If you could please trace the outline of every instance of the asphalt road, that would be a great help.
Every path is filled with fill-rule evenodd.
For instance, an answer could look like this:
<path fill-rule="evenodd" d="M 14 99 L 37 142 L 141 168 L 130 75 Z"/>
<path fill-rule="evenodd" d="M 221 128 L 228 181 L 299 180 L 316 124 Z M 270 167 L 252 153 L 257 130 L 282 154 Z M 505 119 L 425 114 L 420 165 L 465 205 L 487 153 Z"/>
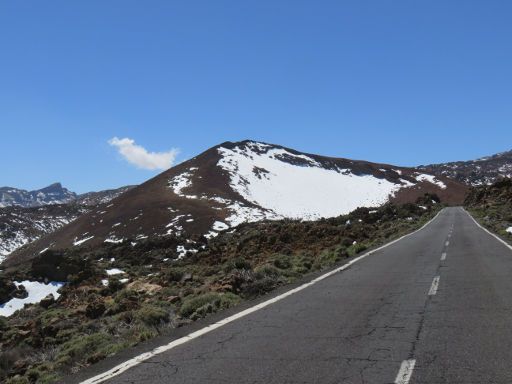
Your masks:
<path fill-rule="evenodd" d="M 266 307 L 149 359 L 110 379 L 105 383 L 237 383 L 327 383 L 433 383 L 467 384 L 512 383 L 512 251 L 478 227 L 461 208 L 447 208 L 426 228 L 357 262 L 347 269 Z"/>

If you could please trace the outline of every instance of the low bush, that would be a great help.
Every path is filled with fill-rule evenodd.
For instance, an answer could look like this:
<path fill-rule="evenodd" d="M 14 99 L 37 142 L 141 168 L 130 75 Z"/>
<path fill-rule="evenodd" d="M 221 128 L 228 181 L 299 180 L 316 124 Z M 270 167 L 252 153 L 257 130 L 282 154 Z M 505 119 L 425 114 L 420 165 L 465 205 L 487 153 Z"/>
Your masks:
<path fill-rule="evenodd" d="M 145 324 L 151 326 L 157 326 L 163 323 L 166 323 L 170 321 L 169 315 L 169 311 L 157 306 L 153 305 L 143 305 L 135 314 L 136 318 L 141 321 Z"/>
<path fill-rule="evenodd" d="M 180 309 L 180 314 L 185 317 L 190 317 L 195 313 L 203 316 L 207 313 L 214 312 L 220 309 L 226 309 L 240 302 L 240 297 L 232 293 L 226 293 L 222 294 L 216 293 L 207 293 L 198 296 L 187 298 L 184 301 Z"/>

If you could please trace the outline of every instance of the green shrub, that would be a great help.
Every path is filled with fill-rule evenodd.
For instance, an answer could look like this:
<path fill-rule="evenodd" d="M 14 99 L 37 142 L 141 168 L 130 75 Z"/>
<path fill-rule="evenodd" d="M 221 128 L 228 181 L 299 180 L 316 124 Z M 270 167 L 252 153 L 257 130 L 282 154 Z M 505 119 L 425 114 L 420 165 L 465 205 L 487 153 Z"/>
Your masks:
<path fill-rule="evenodd" d="M 363 252 L 368 248 L 366 244 L 362 243 L 357 243 L 354 248 L 355 255 Z"/>
<path fill-rule="evenodd" d="M 222 271 L 225 273 L 228 273 L 234 270 L 251 270 L 252 266 L 249 261 L 239 257 L 232 260 L 227 261 L 224 265 L 223 263 Z"/>
<path fill-rule="evenodd" d="M 0 331 L 4 332 L 4 331 L 8 329 L 9 325 L 7 319 L 4 317 L 0 316 Z"/>
<path fill-rule="evenodd" d="M 180 314 L 185 317 L 189 317 L 195 313 L 203 317 L 207 313 L 215 312 L 220 309 L 226 309 L 240 302 L 240 297 L 232 293 L 226 293 L 222 294 L 216 293 L 208 293 L 197 296 L 184 299 L 184 301 L 180 309 Z"/>
<path fill-rule="evenodd" d="M 257 279 L 261 279 L 268 276 L 276 277 L 281 275 L 281 273 L 275 266 L 267 264 L 265 264 L 255 269 L 255 275 Z"/>
<path fill-rule="evenodd" d="M 279 254 L 274 256 L 274 260 L 273 262 L 274 266 L 280 269 L 288 269 L 292 267 L 292 264 L 291 259 L 288 255 Z"/>
<path fill-rule="evenodd" d="M 349 256 L 354 256 L 366 250 L 368 247 L 366 244 L 362 243 L 357 243 L 349 247 L 347 251 Z M 397 232 L 399 232 L 395 230 L 395 234 Z"/>
<path fill-rule="evenodd" d="M 145 341 L 157 336 L 158 332 L 155 327 L 151 327 L 149 328 L 145 326 L 141 325 L 140 326 L 136 326 L 130 329 L 128 332 L 127 338 L 131 340 L 133 340 L 133 344 L 137 344 L 137 343 Z"/>
<path fill-rule="evenodd" d="M 280 285 L 284 283 L 283 279 L 277 276 L 265 276 L 253 282 L 244 289 L 244 295 L 250 298 L 254 297 L 268 293 L 276 288 Z"/>
<path fill-rule="evenodd" d="M 220 294 L 216 293 L 208 293 L 201 295 L 192 297 L 188 297 L 184 300 L 182 305 L 180 309 L 180 314 L 183 316 L 188 317 L 193 314 L 197 310 L 207 304 L 216 302 L 216 301 L 220 300 Z"/>
<path fill-rule="evenodd" d="M 135 316 L 139 320 L 147 325 L 151 326 L 155 326 L 159 325 L 163 323 L 169 322 L 169 312 L 160 307 L 153 305 L 145 305 L 137 311 Z"/>
<path fill-rule="evenodd" d="M 25 375 L 31 383 L 37 382 L 39 384 L 48 384 L 54 382 L 58 379 L 58 375 L 54 372 L 53 373 L 54 367 L 48 363 L 44 363 L 39 365 L 28 370 Z"/>
<path fill-rule="evenodd" d="M 313 264 L 317 269 L 334 265 L 339 259 L 338 254 L 336 251 L 329 249 L 324 249 L 320 254 L 314 264 Z"/>
<path fill-rule="evenodd" d="M 106 345 L 110 344 L 110 339 L 109 335 L 103 332 L 100 332 L 89 335 L 76 335 L 75 337 L 63 344 L 56 358 L 59 365 L 68 365 L 79 360 L 85 360 Z"/>
<path fill-rule="evenodd" d="M 57 318 L 58 319 L 63 320 L 61 319 L 66 319 L 71 313 L 70 311 L 64 308 L 50 308 L 43 311 L 40 316 L 41 324 L 42 326 L 46 326 L 53 320 Z"/>
<path fill-rule="evenodd" d="M 5 384 L 30 384 L 30 382 L 28 378 L 24 376 L 17 375 L 15 376 L 10 378 L 5 381 Z"/>
<path fill-rule="evenodd" d="M 165 276 L 168 281 L 173 282 L 179 282 L 182 278 L 184 274 L 184 273 L 183 269 L 179 268 L 170 268 L 165 272 Z"/>
<path fill-rule="evenodd" d="M 108 280 L 108 290 L 113 293 L 114 293 L 120 290 L 124 287 L 124 285 L 120 280 L 119 278 L 115 277 L 110 277 Z"/>
<path fill-rule="evenodd" d="M 242 258 L 237 258 L 233 261 L 233 265 L 234 269 L 238 269 L 251 270 L 252 268 L 251 263 L 248 261 Z"/>

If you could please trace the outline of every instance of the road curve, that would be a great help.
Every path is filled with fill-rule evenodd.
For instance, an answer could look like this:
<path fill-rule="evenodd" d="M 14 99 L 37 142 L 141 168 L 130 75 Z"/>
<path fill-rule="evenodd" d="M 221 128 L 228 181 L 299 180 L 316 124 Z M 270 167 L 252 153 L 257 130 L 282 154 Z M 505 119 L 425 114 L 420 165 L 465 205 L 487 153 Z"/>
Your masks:
<path fill-rule="evenodd" d="M 422 230 L 353 264 L 347 269 L 283 299 L 147 360 L 103 382 L 112 384 L 129 383 L 237 383 L 323 383 L 371 383 L 451 383 L 512 383 L 512 373 L 510 353 L 512 310 L 512 251 L 478 226 L 462 208 L 447 208 L 429 225 Z M 101 364 L 66 382 L 76 382 L 100 374 Z"/>

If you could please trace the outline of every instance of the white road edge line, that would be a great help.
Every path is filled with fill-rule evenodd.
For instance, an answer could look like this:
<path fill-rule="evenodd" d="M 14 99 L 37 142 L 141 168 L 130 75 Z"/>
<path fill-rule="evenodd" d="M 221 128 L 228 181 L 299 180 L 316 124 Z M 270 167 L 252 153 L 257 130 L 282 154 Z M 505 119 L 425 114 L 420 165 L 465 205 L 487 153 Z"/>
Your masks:
<path fill-rule="evenodd" d="M 443 252 L 441 256 L 441 261 L 447 260 L 446 259 L 447 253 L 445 252 Z"/>
<path fill-rule="evenodd" d="M 487 229 L 478 223 L 469 212 L 462 208 L 465 213 L 471 218 L 478 227 L 486 232 L 490 235 L 497 239 L 500 242 L 510 249 L 512 250 L 512 246 L 504 240 L 502 239 L 497 235 L 491 232 Z"/>
<path fill-rule="evenodd" d="M 450 243 L 449 241 L 446 241 L 445 246 L 448 247 Z"/>
<path fill-rule="evenodd" d="M 444 209 L 443 209 L 433 218 L 420 228 L 414 231 L 366 253 L 354 259 L 339 267 L 316 278 L 311 281 L 268 300 L 212 324 L 178 339 L 132 358 L 118 365 L 107 371 L 79 383 L 82 384 L 95 384 L 100 383 L 112 378 L 145 361 L 159 354 L 163 353 L 208 333 L 225 325 L 268 306 L 309 287 L 333 275 L 346 269 L 355 263 L 373 254 L 423 230 L 437 218 Z"/>
<path fill-rule="evenodd" d="M 410 360 L 404 360 L 401 365 L 400 369 L 394 382 L 394 384 L 408 384 L 412 376 L 413 371 L 415 366 L 416 360 L 412 359 L 408 359 Z"/>
<path fill-rule="evenodd" d="M 432 284 L 428 293 L 428 295 L 436 295 L 438 288 L 439 284 L 440 276 L 436 276 L 433 280 Z"/>

